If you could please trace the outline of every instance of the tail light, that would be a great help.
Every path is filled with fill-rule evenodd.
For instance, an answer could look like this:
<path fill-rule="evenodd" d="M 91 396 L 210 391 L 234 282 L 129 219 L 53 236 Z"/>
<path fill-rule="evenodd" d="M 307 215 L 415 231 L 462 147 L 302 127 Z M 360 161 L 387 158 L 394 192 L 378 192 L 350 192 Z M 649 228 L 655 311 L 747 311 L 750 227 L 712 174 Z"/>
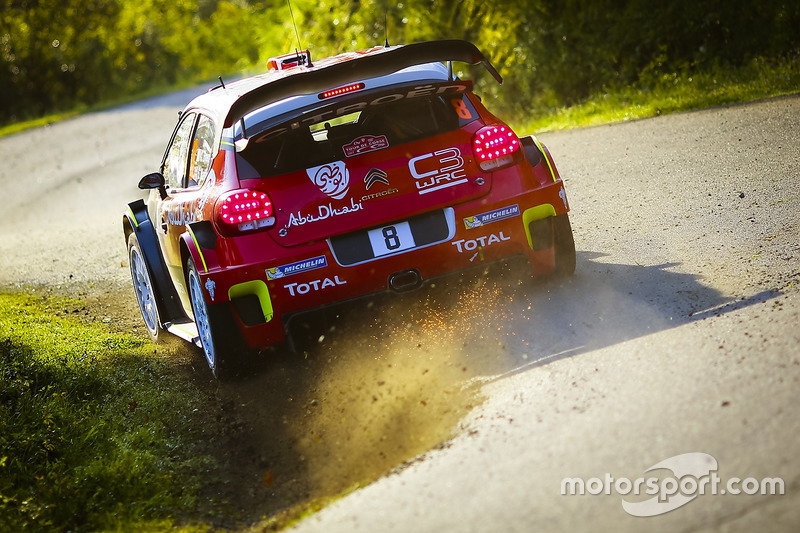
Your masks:
<path fill-rule="evenodd" d="M 473 150 L 482 171 L 492 171 L 519 163 L 523 159 L 519 138 L 509 127 L 502 125 L 484 127 L 477 131 L 473 138 Z"/>
<path fill-rule="evenodd" d="M 216 224 L 221 233 L 229 235 L 254 231 L 270 227 L 275 224 L 272 203 L 267 193 L 261 191 L 249 189 L 242 189 L 229 192 L 221 196 L 216 202 L 214 216 Z"/>

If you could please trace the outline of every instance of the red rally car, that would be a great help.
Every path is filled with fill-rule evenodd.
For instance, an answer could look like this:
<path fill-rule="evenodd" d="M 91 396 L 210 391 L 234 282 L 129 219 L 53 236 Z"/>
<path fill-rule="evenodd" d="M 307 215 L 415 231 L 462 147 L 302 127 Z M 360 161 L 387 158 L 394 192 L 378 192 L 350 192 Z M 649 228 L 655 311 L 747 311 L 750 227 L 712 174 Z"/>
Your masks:
<path fill-rule="evenodd" d="M 521 254 L 528 257 L 534 275 L 571 274 L 575 267 L 575 252 L 564 185 L 547 150 L 534 136 L 521 138 L 485 108 L 469 82 L 453 76 L 452 61 L 483 65 L 500 84 L 503 78 L 471 42 L 448 40 L 369 49 L 313 61 L 307 51 L 270 59 L 269 72 L 215 88 L 191 101 L 181 115 L 158 172 L 145 176 L 138 185 L 150 195 L 129 205 L 122 220 L 135 292 L 148 331 L 155 340 L 166 330 L 200 346 L 215 376 L 224 375 L 242 352 L 261 349 L 286 341 L 289 320 L 298 313 L 376 292 L 411 290 L 432 278 L 482 263 Z"/>

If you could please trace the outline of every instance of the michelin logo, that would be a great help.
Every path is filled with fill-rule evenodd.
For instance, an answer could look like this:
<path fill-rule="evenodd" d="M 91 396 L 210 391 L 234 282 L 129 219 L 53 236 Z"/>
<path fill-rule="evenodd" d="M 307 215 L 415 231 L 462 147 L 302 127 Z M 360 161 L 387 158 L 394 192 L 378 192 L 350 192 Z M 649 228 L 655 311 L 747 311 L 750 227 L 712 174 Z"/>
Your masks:
<path fill-rule="evenodd" d="M 321 268 L 327 267 L 327 261 L 325 256 L 319 256 L 314 258 L 301 261 L 277 267 L 268 268 L 266 271 L 267 280 L 274 280 L 283 278 L 288 276 Z"/>
<path fill-rule="evenodd" d="M 473 229 L 508 218 L 514 217 L 520 214 L 519 206 L 517 204 L 509 206 L 473 216 L 467 217 L 463 219 L 465 224 L 466 229 Z"/>

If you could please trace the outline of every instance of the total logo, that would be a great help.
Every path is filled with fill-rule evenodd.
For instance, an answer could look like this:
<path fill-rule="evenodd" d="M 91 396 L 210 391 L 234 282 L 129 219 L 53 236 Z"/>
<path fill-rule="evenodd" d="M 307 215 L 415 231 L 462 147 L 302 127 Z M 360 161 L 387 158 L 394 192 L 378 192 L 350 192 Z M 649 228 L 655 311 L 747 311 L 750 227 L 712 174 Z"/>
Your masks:
<path fill-rule="evenodd" d="M 341 280 L 336 274 L 333 279 L 327 277 L 321 280 L 314 280 L 307 283 L 293 283 L 284 285 L 284 288 L 288 289 L 291 296 L 308 294 L 310 292 L 315 292 L 336 286 L 348 284 L 346 280 Z"/>
<path fill-rule="evenodd" d="M 502 231 L 497 234 L 492 233 L 487 236 L 481 236 L 474 239 L 467 240 L 463 239 L 452 242 L 451 244 L 457 247 L 458 252 L 461 253 L 474 251 L 477 249 L 487 247 L 500 242 L 510 240 L 511 238 L 507 236 L 506 237 Z"/>

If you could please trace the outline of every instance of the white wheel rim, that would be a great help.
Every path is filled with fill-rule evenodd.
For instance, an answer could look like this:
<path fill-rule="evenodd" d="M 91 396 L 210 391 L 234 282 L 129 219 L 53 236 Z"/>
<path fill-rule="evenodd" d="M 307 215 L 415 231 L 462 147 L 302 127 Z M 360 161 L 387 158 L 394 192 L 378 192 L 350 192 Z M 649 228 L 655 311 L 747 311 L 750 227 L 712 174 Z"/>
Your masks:
<path fill-rule="evenodd" d="M 130 264 L 133 283 L 138 303 L 146 326 L 149 331 L 155 335 L 159 327 L 155 299 L 150 278 L 145 263 L 138 249 L 135 246 L 131 248 L 130 257 Z"/>
<path fill-rule="evenodd" d="M 189 274 L 190 297 L 197 327 L 203 349 L 209 366 L 213 369 L 215 368 L 215 354 L 213 341 L 211 335 L 211 329 L 208 315 L 208 311 L 197 274 L 192 270 Z"/>

